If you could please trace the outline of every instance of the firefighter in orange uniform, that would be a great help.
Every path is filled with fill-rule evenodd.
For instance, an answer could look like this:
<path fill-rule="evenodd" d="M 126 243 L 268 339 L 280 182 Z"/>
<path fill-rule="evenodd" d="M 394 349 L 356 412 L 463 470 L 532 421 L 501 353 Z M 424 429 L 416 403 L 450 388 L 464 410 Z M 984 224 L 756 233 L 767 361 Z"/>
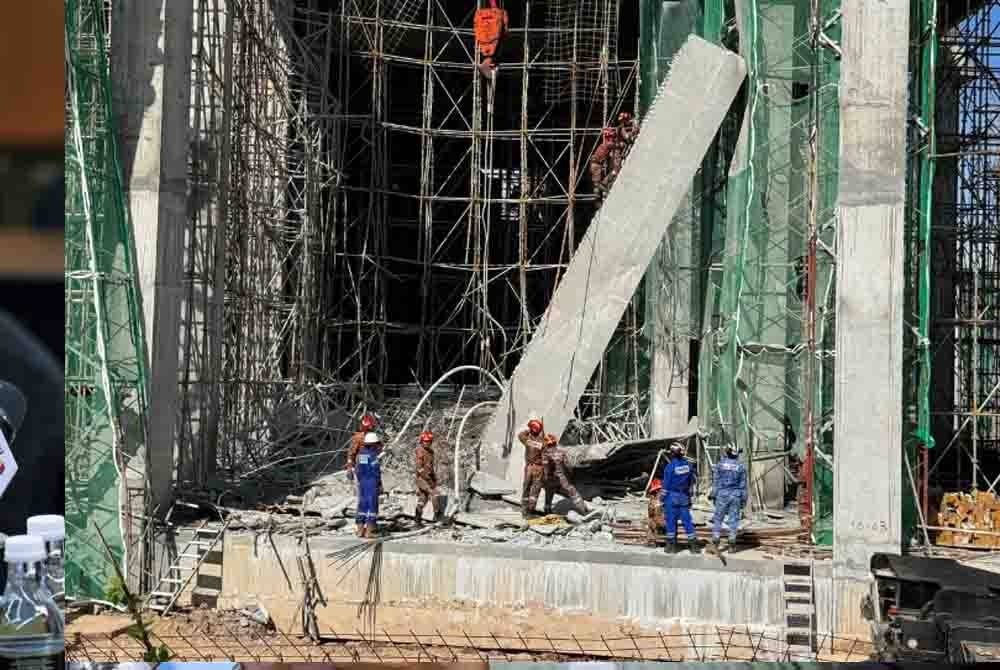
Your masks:
<path fill-rule="evenodd" d="M 474 18 L 474 33 L 477 45 L 482 55 L 481 69 L 485 75 L 492 76 L 496 68 L 494 58 L 497 48 L 509 29 L 509 20 L 507 12 L 502 8 L 498 6 L 497 0 L 489 0 L 489 6 L 477 9 Z"/>

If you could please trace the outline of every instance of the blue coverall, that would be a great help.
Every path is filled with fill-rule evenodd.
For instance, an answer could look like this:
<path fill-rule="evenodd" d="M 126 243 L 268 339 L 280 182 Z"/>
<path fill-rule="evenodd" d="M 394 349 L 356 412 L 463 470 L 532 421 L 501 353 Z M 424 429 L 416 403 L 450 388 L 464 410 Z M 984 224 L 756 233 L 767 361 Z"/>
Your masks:
<path fill-rule="evenodd" d="M 358 499 L 356 517 L 356 524 L 363 525 L 375 526 L 379 508 L 379 494 L 381 487 L 381 472 L 380 465 L 377 459 L 378 451 L 374 448 L 365 446 L 358 452 L 355 463 L 355 474 L 358 485 Z"/>
<path fill-rule="evenodd" d="M 713 486 L 715 493 L 715 508 L 713 522 L 713 541 L 718 542 L 720 538 L 723 519 L 725 519 L 729 529 L 729 544 L 735 543 L 737 535 L 741 512 L 747 499 L 747 485 L 746 466 L 735 457 L 725 456 L 715 465 Z"/>
<path fill-rule="evenodd" d="M 683 524 L 687 538 L 691 540 L 695 538 L 695 530 L 690 511 L 690 502 L 691 492 L 696 479 L 696 467 L 682 456 L 675 456 L 664 468 L 662 477 L 663 503 L 665 518 L 665 531 L 668 544 L 672 543 L 676 538 L 678 520 Z"/>

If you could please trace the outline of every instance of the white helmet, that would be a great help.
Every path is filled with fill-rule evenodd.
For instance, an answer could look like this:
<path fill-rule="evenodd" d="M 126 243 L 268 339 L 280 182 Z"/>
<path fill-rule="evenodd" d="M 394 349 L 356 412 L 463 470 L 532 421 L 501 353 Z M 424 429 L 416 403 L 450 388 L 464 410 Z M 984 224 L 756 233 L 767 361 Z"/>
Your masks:
<path fill-rule="evenodd" d="M 381 438 L 377 433 L 373 432 L 367 432 L 364 437 L 364 445 L 368 446 L 381 444 Z"/>

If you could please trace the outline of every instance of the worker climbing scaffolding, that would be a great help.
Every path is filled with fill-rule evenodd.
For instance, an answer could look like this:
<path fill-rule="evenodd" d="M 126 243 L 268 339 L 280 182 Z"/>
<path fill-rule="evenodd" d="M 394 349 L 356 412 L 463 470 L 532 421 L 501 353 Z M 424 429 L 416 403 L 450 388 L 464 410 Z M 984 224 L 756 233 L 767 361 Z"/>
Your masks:
<path fill-rule="evenodd" d="M 496 64 L 494 59 L 498 46 L 509 30 L 509 18 L 506 10 L 498 6 L 497 0 L 489 0 L 489 6 L 478 8 L 474 16 L 474 33 L 477 46 L 482 56 L 480 68 L 485 76 L 492 76 L 496 69 Z"/>
<path fill-rule="evenodd" d="M 617 116 L 617 125 L 613 127 L 605 127 L 602 133 L 602 141 L 592 156 L 590 163 L 590 171 L 591 179 L 598 202 L 598 207 L 603 202 L 622 167 L 623 163 L 639 134 L 639 126 L 637 121 L 630 112 L 624 111 Z"/>

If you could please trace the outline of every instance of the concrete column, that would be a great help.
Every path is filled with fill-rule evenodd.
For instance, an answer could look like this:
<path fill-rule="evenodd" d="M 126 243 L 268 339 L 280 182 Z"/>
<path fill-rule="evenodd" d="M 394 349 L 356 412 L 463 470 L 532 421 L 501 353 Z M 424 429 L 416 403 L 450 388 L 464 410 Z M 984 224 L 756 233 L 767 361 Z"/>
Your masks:
<path fill-rule="evenodd" d="M 846 596 L 868 577 L 870 556 L 875 552 L 901 552 L 902 473 L 902 385 L 904 225 L 909 17 L 909 0 L 844 0 L 842 48 L 839 211 L 836 319 L 834 525 L 834 569 L 840 592 Z M 852 597 L 838 603 L 838 618 L 843 621 L 848 609 L 859 607 Z"/>
<path fill-rule="evenodd" d="M 138 271 L 150 374 L 148 432 L 145 459 L 150 478 L 152 506 L 164 515 L 169 507 L 174 465 L 174 443 L 177 421 L 180 304 L 183 297 L 183 240 L 187 216 L 187 171 L 193 5 L 189 0 L 116 4 L 113 59 L 129 207 L 135 233 Z"/>

